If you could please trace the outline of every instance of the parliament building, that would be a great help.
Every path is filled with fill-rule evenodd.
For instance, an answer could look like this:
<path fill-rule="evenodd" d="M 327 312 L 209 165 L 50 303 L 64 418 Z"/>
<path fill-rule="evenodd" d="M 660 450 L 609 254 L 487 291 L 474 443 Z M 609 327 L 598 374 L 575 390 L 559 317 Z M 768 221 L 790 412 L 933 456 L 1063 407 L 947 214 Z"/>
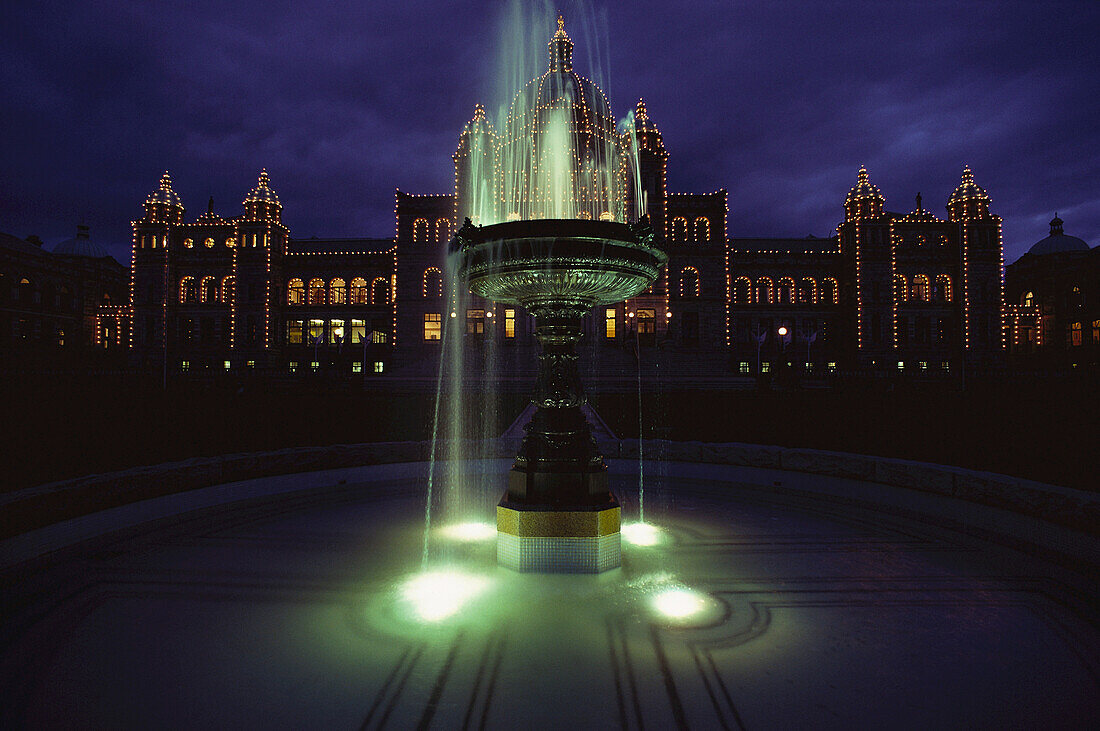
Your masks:
<path fill-rule="evenodd" d="M 646 201 L 645 211 L 670 261 L 653 288 L 631 300 L 590 313 L 586 322 L 587 345 L 646 355 L 646 351 L 674 353 L 688 362 L 714 362 L 732 377 L 751 377 L 782 369 L 820 376 L 842 372 L 885 373 L 937 377 L 963 368 L 994 369 L 1004 364 L 1002 223 L 968 167 L 946 201 L 946 218 L 926 209 L 919 193 L 911 212 L 893 213 L 867 170 L 860 168 L 846 197 L 836 200 L 839 222 L 834 236 L 791 239 L 730 236 L 727 192 L 686 193 L 667 190 L 669 150 L 644 101 L 637 102 L 633 123 L 615 143 L 636 151 L 627 196 Z M 134 222 L 130 308 L 100 312 L 101 329 L 131 349 L 136 363 L 180 373 L 238 372 L 252 368 L 301 377 L 321 373 L 385 377 L 422 371 L 439 349 L 447 320 L 461 318 L 467 340 L 534 348 L 532 319 L 520 309 L 457 295 L 447 283 L 446 253 L 453 233 L 472 209 L 463 177 L 476 138 L 494 134 L 479 104 L 460 135 L 455 155 L 455 191 L 437 194 L 395 193 L 395 231 L 390 238 L 295 239 L 284 222 L 283 205 L 266 170 L 243 200 L 243 212 L 221 215 L 210 205 L 197 217 L 189 218 L 167 172 L 144 202 L 144 215 Z M 572 70 L 572 44 L 561 27 L 550 43 L 551 69 L 533 82 L 540 90 L 547 77 L 603 98 L 602 90 Z M 634 205 L 596 214 L 612 220 L 632 220 Z"/>

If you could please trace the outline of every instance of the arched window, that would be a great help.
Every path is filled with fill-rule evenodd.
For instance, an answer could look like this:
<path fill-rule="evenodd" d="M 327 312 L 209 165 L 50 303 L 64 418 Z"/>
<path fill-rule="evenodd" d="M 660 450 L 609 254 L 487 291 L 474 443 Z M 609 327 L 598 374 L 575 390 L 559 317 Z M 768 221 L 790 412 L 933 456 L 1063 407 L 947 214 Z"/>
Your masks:
<path fill-rule="evenodd" d="M 697 243 L 709 242 L 710 238 L 710 225 L 709 220 L 705 217 L 697 217 L 694 222 L 694 238 Z"/>
<path fill-rule="evenodd" d="M 914 299 L 925 302 L 931 301 L 931 288 L 928 276 L 923 274 L 918 274 L 913 276 L 911 294 Z"/>
<path fill-rule="evenodd" d="M 695 267 L 688 266 L 681 270 L 680 277 L 680 295 L 682 298 L 699 297 L 701 292 L 701 279 L 698 271 Z"/>
<path fill-rule="evenodd" d="M 347 303 L 347 290 L 345 280 L 338 277 L 331 280 L 329 288 L 329 303 L 342 305 Z"/>
<path fill-rule="evenodd" d="M 223 278 L 221 284 L 221 302 L 228 304 L 232 304 L 235 299 L 235 277 L 231 275 Z"/>
<path fill-rule="evenodd" d="M 371 283 L 371 305 L 386 304 L 390 302 L 390 292 L 389 281 L 384 277 L 377 277 Z"/>
<path fill-rule="evenodd" d="M 756 283 L 756 292 L 755 301 L 759 304 L 773 304 L 773 281 L 768 277 L 760 277 Z"/>
<path fill-rule="evenodd" d="M 1028 291 L 1023 295 L 1022 302 L 1023 306 L 1029 308 L 1034 306 L 1035 299 L 1035 295 L 1032 291 Z"/>
<path fill-rule="evenodd" d="M 748 277 L 742 276 L 736 279 L 733 286 L 733 302 L 739 304 L 752 304 L 752 282 Z"/>
<path fill-rule="evenodd" d="M 798 288 L 798 294 L 797 299 L 799 303 L 817 303 L 817 285 L 815 280 L 810 277 L 803 277 L 800 281 Z"/>
<path fill-rule="evenodd" d="M 356 277 L 351 280 L 350 291 L 351 304 L 356 305 L 364 305 L 368 304 L 368 289 L 366 280 L 361 277 Z"/>
<path fill-rule="evenodd" d="M 437 243 L 445 244 L 450 240 L 451 234 L 451 224 L 449 220 L 445 218 L 438 218 L 435 224 Z"/>
<path fill-rule="evenodd" d="M 325 302 L 325 283 L 323 279 L 319 278 L 314 278 L 310 280 L 308 290 L 308 304 L 313 305 L 323 305 Z"/>
<path fill-rule="evenodd" d="M 179 299 L 180 303 L 189 303 L 197 300 L 196 284 L 194 278 L 190 276 L 186 276 L 181 279 L 179 287 Z"/>
<path fill-rule="evenodd" d="M 289 305 L 302 305 L 306 303 L 304 280 L 297 278 L 290 280 L 287 286 L 287 301 Z"/>
<path fill-rule="evenodd" d="M 419 218 L 414 220 L 413 225 L 413 242 L 425 242 L 428 240 L 429 230 L 429 221 L 424 218 Z"/>
<path fill-rule="evenodd" d="M 796 284 L 794 279 L 790 277 L 783 277 L 778 280 L 778 286 L 777 290 L 779 304 L 795 304 Z"/>
<path fill-rule="evenodd" d="M 438 268 L 434 267 L 430 267 L 424 271 L 422 282 L 422 295 L 425 297 L 441 297 L 443 293 L 442 274 Z"/>
<path fill-rule="evenodd" d="M 201 301 L 205 303 L 213 303 L 217 301 L 218 297 L 218 287 L 216 278 L 212 276 L 206 276 L 201 279 L 200 294 Z"/>
<path fill-rule="evenodd" d="M 671 223 L 671 239 L 673 242 L 682 243 L 687 241 L 687 220 L 683 217 L 674 217 Z"/>
<path fill-rule="evenodd" d="M 950 276 L 946 274 L 938 274 L 935 280 L 935 298 L 937 302 L 948 303 L 952 301 L 953 297 L 952 284 Z"/>
<path fill-rule="evenodd" d="M 26 277 L 20 279 L 17 291 L 17 297 L 20 301 L 29 303 L 33 301 L 33 284 Z"/>
<path fill-rule="evenodd" d="M 894 295 L 895 301 L 902 302 L 907 301 L 909 296 L 907 281 L 903 274 L 894 274 Z"/>
<path fill-rule="evenodd" d="M 836 305 L 839 301 L 839 287 L 836 279 L 830 277 L 824 279 L 821 284 L 821 289 L 820 298 L 822 302 Z"/>

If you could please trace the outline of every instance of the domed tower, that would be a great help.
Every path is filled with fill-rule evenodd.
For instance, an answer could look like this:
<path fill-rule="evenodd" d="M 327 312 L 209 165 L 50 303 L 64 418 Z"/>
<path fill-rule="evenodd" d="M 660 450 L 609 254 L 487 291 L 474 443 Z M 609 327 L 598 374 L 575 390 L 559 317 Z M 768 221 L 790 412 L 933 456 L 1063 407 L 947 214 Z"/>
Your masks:
<path fill-rule="evenodd" d="M 845 318 L 855 326 L 843 334 L 847 347 L 856 350 L 858 363 L 865 366 L 886 364 L 893 341 L 892 318 L 893 314 L 891 293 L 893 268 L 889 219 L 884 214 L 885 199 L 879 188 L 870 181 L 866 167 L 860 166 L 856 183 L 849 191 L 844 202 L 845 220 L 838 228 L 845 275 L 841 291 L 841 304 L 855 317 Z"/>
<path fill-rule="evenodd" d="M 963 171 L 960 183 L 953 192 L 946 206 L 951 221 L 960 224 L 962 265 L 963 340 L 971 364 L 980 367 L 998 365 L 1005 348 L 1003 320 L 1004 285 L 1001 219 L 989 211 L 990 198 L 984 189 L 975 183 L 972 171 L 967 164 Z"/>
<path fill-rule="evenodd" d="M 879 218 L 883 215 L 885 199 L 878 187 L 870 182 L 867 169 L 862 165 L 858 173 L 856 185 L 851 188 L 845 200 L 845 221 L 853 221 L 859 219 L 872 219 Z"/>
<path fill-rule="evenodd" d="M 669 155 L 663 143 L 662 135 L 654 121 L 649 117 L 644 99 L 639 99 L 633 114 L 633 141 L 630 140 L 631 133 L 629 129 L 624 134 L 624 155 L 627 169 L 626 182 L 627 213 L 630 219 L 639 218 L 646 213 L 650 214 L 653 230 L 664 234 L 667 191 L 666 167 Z M 633 149 L 627 146 L 633 144 Z"/>
<path fill-rule="evenodd" d="M 476 104 L 472 119 L 464 126 L 457 149 L 453 156 L 455 168 L 455 186 L 456 224 L 460 225 L 467 216 L 476 224 L 491 223 L 497 220 L 496 206 L 494 161 L 496 141 L 495 129 L 487 119 L 483 105 Z"/>
<path fill-rule="evenodd" d="M 147 223 L 178 224 L 182 222 L 184 211 L 180 198 L 173 189 L 170 174 L 166 170 L 161 177 L 158 187 L 146 199 L 144 205 L 146 214 L 143 221 Z"/>
<path fill-rule="evenodd" d="M 497 158 L 499 218 L 505 220 L 548 218 L 580 218 L 625 221 L 624 170 L 621 157 L 619 134 L 606 97 L 596 85 L 573 70 L 573 43 L 565 31 L 563 18 L 558 17 L 558 29 L 548 44 L 549 64 L 548 71 L 530 82 L 515 96 L 500 138 Z"/>
<path fill-rule="evenodd" d="M 245 219 L 251 221 L 268 221 L 276 223 L 281 223 L 282 206 L 276 193 L 270 186 L 270 180 L 265 168 L 260 173 L 257 184 L 243 202 L 245 209 Z"/>
<path fill-rule="evenodd" d="M 975 183 L 972 171 L 967 164 L 963 171 L 961 181 L 952 194 L 947 205 L 951 222 L 957 222 L 974 219 L 987 219 L 990 215 L 989 207 L 990 199 L 985 190 Z"/>

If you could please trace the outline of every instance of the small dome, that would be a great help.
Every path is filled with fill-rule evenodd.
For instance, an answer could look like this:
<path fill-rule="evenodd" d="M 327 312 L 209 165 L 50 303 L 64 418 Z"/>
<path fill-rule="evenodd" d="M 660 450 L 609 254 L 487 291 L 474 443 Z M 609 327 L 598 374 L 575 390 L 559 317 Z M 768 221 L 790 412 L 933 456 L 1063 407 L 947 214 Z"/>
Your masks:
<path fill-rule="evenodd" d="M 103 246 L 90 240 L 88 225 L 78 225 L 76 237 L 57 244 L 53 249 L 53 254 L 60 255 L 75 256 L 93 258 L 102 258 L 109 255 Z"/>
<path fill-rule="evenodd" d="M 264 203 L 281 206 L 278 196 L 270 187 L 270 180 L 265 168 L 261 172 L 256 187 L 252 189 L 247 198 L 245 199 L 244 204 L 255 203 Z"/>
<path fill-rule="evenodd" d="M 975 183 L 972 171 L 967 164 L 964 168 L 961 181 L 952 194 L 948 205 L 970 199 L 976 199 L 986 201 L 990 200 L 986 191 Z"/>
<path fill-rule="evenodd" d="M 171 179 L 168 171 L 165 171 L 160 180 L 158 188 L 149 195 L 146 200 L 146 205 L 161 205 L 182 208 L 182 203 L 180 198 L 173 189 Z"/>
<path fill-rule="evenodd" d="M 1066 252 L 1087 251 L 1091 249 L 1086 242 L 1077 237 L 1065 235 L 1063 231 L 1063 221 L 1056 214 L 1050 223 L 1050 235 L 1034 244 L 1028 251 L 1029 254 L 1038 255 L 1053 254 Z"/>
<path fill-rule="evenodd" d="M 875 185 L 869 182 L 869 175 L 865 166 L 861 166 L 858 175 L 856 185 L 851 188 L 846 198 L 846 204 L 863 199 L 876 199 L 884 202 L 884 198 L 879 188 Z"/>

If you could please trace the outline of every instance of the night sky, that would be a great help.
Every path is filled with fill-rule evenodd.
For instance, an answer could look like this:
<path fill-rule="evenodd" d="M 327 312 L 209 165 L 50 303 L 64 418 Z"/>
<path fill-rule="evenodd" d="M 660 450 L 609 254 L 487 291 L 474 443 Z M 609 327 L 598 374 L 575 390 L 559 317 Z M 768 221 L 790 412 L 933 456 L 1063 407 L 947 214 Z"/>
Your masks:
<path fill-rule="evenodd" d="M 205 210 L 209 195 L 222 215 L 237 215 L 262 166 L 270 172 L 293 236 L 392 236 L 393 188 L 422 193 L 451 193 L 456 137 L 478 101 L 491 105 L 497 95 L 503 3 L 366 1 L 304 4 L 269 1 L 163 3 L 99 0 L 92 2 L 8 2 L 0 12 L 0 115 L 0 232 L 40 235 L 49 244 L 71 237 L 81 218 L 120 261 L 129 261 L 130 225 L 164 169 L 170 170 L 191 221 Z M 1100 244 L 1100 2 L 891 1 L 849 2 L 646 2 L 537 4 L 545 23 L 536 42 L 544 50 L 553 9 L 561 8 L 574 41 L 576 70 L 601 82 L 619 118 L 643 95 L 670 152 L 669 181 L 671 191 L 730 190 L 730 236 L 830 236 L 841 218 L 844 197 L 863 162 L 893 211 L 908 212 L 919 190 L 926 208 L 940 214 L 967 163 L 1005 221 L 1006 261 L 1013 261 L 1046 232 L 1056 209 L 1070 234 Z"/>

